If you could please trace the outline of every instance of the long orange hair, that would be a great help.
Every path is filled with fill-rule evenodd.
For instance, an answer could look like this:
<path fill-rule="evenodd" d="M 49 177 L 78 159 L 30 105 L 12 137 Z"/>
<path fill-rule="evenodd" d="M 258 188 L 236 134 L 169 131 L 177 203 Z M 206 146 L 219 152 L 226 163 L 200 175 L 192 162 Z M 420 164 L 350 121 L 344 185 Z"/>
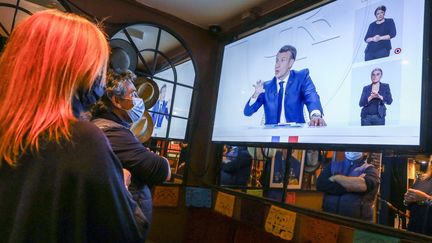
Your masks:
<path fill-rule="evenodd" d="M 90 88 L 98 75 L 102 75 L 102 82 L 105 83 L 106 68 L 109 55 L 109 48 L 105 34 L 94 24 L 79 16 L 54 10 L 48 10 L 37 13 L 20 23 L 12 33 L 0 58 L 0 166 L 4 161 L 11 166 L 15 165 L 17 159 L 27 150 L 38 151 L 41 138 L 58 142 L 62 139 L 70 139 L 70 124 L 76 120 L 72 111 L 72 100 L 77 90 L 82 88 L 86 90 Z"/>

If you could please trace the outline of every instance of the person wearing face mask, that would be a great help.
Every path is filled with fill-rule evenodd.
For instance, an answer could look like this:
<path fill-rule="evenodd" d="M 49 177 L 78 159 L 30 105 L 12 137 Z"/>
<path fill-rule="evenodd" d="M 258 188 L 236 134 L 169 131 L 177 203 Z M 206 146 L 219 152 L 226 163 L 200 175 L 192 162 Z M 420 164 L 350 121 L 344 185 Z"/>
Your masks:
<path fill-rule="evenodd" d="M 114 152 L 120 160 L 124 169 L 128 170 L 131 174 L 131 182 L 129 186 L 129 190 L 141 208 L 148 221 L 151 222 L 152 214 L 152 200 L 149 186 L 169 180 L 171 175 L 169 163 L 167 159 L 154 153 L 144 146 L 133 133 L 129 130 L 132 123 L 138 121 L 142 116 L 145 109 L 143 100 L 137 96 L 136 90 L 134 83 L 136 76 L 134 73 L 128 70 L 117 73 L 113 70 L 108 70 L 105 93 L 92 109 L 92 122 L 104 132 L 108 139 Z M 149 232 L 146 230 L 145 235 Z"/>
<path fill-rule="evenodd" d="M 360 219 L 371 222 L 373 221 L 373 206 L 378 191 L 380 180 L 378 170 L 372 165 L 365 162 L 362 152 L 345 152 L 345 159 L 341 161 L 333 161 L 324 168 L 317 180 L 317 190 L 324 193 L 323 203 L 322 207 L 323 211 L 349 217 Z"/>
<path fill-rule="evenodd" d="M 79 119 L 80 114 L 96 101 L 102 93 L 109 54 L 109 48 L 105 35 L 97 26 L 86 19 L 70 13 L 65 13 L 55 10 L 38 12 L 22 21 L 13 31 L 0 58 L 0 125 L 0 242 L 140 242 L 145 222 L 139 222 L 135 213 L 138 208 L 124 186 L 121 163 L 111 149 L 104 134 L 94 124 Z"/>

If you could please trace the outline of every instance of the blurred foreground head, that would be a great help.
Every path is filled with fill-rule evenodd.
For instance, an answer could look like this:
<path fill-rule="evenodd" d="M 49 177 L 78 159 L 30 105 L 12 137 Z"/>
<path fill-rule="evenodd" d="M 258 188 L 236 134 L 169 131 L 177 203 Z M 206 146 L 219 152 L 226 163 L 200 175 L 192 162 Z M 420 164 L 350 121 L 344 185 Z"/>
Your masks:
<path fill-rule="evenodd" d="M 17 158 L 29 149 L 37 152 L 41 138 L 58 141 L 70 138 L 69 124 L 77 119 L 73 115 L 72 106 L 73 99 L 79 99 L 79 94 L 88 95 L 96 79 L 99 85 L 104 86 L 106 69 L 109 54 L 109 47 L 105 35 L 97 26 L 86 19 L 70 13 L 65 13 L 55 10 L 49 10 L 36 13 L 19 24 L 12 33 L 0 58 L 0 105 L 0 142 L 0 165 L 4 162 L 13 166 Z"/>

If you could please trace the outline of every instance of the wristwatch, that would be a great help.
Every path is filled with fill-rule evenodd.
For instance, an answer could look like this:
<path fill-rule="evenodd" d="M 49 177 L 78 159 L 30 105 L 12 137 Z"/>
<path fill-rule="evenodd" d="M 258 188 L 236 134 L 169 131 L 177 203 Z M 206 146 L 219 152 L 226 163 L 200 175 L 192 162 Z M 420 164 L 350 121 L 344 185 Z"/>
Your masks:
<path fill-rule="evenodd" d="M 322 116 L 316 113 L 315 113 L 311 115 L 311 119 L 316 118 L 321 118 Z"/>
<path fill-rule="evenodd" d="M 428 196 L 430 197 L 424 201 L 425 204 L 432 205 L 432 196 Z"/>

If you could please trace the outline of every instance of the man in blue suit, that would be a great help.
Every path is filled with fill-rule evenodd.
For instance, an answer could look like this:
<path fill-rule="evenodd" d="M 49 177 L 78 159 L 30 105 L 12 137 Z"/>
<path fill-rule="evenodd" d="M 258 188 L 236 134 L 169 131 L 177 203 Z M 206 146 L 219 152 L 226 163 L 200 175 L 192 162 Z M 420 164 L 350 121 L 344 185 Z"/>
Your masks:
<path fill-rule="evenodd" d="M 244 116 L 250 116 L 258 110 L 264 104 L 265 124 L 269 125 L 288 122 L 305 123 L 303 112 L 304 105 L 307 106 L 310 116 L 309 126 L 327 126 L 322 116 L 323 113 L 319 95 L 317 93 L 314 85 L 309 75 L 309 70 L 305 69 L 298 71 L 290 70 L 295 60 L 297 52 L 295 47 L 288 45 L 284 45 L 279 51 L 276 56 L 275 71 L 275 77 L 271 80 L 264 82 L 260 80 L 254 85 L 255 92 L 245 105 L 244 112 Z"/>
<path fill-rule="evenodd" d="M 152 119 L 154 123 L 155 128 L 159 128 L 162 127 L 163 120 L 165 117 L 168 121 L 168 102 L 165 98 L 166 90 L 167 89 L 166 84 L 163 84 L 161 88 L 160 89 L 159 98 L 155 104 L 152 109 L 153 112 L 158 112 L 152 114 Z"/>

